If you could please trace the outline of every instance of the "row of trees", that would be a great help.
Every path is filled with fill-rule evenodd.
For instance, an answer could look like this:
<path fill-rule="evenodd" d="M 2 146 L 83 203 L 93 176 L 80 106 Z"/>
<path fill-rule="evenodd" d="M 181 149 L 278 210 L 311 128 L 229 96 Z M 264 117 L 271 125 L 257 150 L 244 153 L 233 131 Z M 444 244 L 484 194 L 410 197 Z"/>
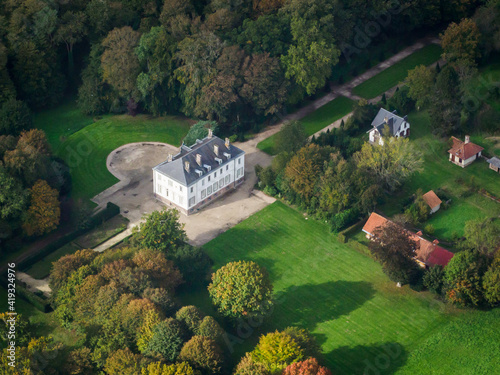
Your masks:
<path fill-rule="evenodd" d="M 57 103 L 62 97 L 66 86 L 74 87 L 76 73 L 81 67 L 77 62 L 88 56 L 79 91 L 79 101 L 83 111 L 92 114 L 124 110 L 126 102 L 139 103 L 147 111 L 156 115 L 181 111 L 189 116 L 218 120 L 225 124 L 243 122 L 242 118 L 271 116 L 282 110 L 285 103 L 294 103 L 322 88 L 336 67 L 342 52 L 350 59 L 361 54 L 370 45 L 424 28 L 430 28 L 471 14 L 478 2 L 453 0 L 449 2 L 415 0 L 407 6 L 393 5 L 380 0 L 367 5 L 358 1 L 306 0 L 210 0 L 201 1 L 157 0 L 145 2 L 130 0 L 84 0 L 59 3 L 46 0 L 7 0 L 0 5 L 2 24 L 0 28 L 0 105 L 8 98 L 22 100 L 34 109 Z M 366 28 L 366 24 L 375 24 L 380 31 L 375 34 Z"/>
<path fill-rule="evenodd" d="M 60 218 L 60 211 L 59 196 L 69 191 L 70 182 L 68 170 L 61 161 L 53 157 L 51 149 L 44 132 L 40 130 L 33 129 L 28 131 L 21 131 L 20 136 L 0 135 L 0 200 L 1 204 L 0 213 L 0 249 L 3 245 L 2 241 L 12 236 L 17 229 L 22 229 L 27 236 L 35 236 L 44 234 L 53 230 L 58 226 Z"/>
<path fill-rule="evenodd" d="M 478 72 L 478 64 L 481 60 L 482 55 L 486 60 L 491 53 L 499 49 L 499 45 L 496 39 L 497 31 L 497 22 L 500 17 L 500 1 L 493 0 L 488 2 L 485 6 L 478 9 L 473 19 L 465 18 L 458 23 L 451 23 L 442 36 L 443 57 L 447 62 L 447 66 L 441 70 L 426 67 L 421 65 L 410 71 L 405 82 L 409 89 L 408 96 L 415 101 L 418 109 L 425 108 L 429 110 L 430 118 L 434 133 L 445 136 L 454 135 L 458 130 L 471 131 L 475 129 L 483 131 L 496 132 L 499 128 L 500 113 L 491 106 L 492 101 L 500 99 L 498 88 L 491 78 L 481 79 Z M 489 17 L 483 17 L 487 12 Z"/>

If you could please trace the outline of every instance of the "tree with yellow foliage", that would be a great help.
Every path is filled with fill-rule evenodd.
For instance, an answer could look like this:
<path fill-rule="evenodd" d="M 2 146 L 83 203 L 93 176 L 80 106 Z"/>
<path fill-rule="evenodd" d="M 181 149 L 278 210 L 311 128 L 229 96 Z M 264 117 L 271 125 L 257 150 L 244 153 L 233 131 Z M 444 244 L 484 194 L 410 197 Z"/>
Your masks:
<path fill-rule="evenodd" d="M 23 223 L 23 228 L 27 235 L 31 236 L 36 235 L 41 235 L 49 232 L 57 228 L 60 220 L 60 204 L 58 198 L 58 191 L 50 187 L 46 181 L 38 179 L 30 190 L 31 198 L 31 203 Z"/>

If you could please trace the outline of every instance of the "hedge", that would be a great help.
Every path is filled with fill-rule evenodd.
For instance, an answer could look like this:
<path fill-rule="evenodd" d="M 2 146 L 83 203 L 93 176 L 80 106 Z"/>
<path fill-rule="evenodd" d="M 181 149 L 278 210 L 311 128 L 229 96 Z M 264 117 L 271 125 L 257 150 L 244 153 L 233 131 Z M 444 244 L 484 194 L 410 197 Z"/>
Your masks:
<path fill-rule="evenodd" d="M 120 208 L 116 205 L 108 201 L 106 208 L 101 210 L 89 218 L 88 223 L 84 228 L 80 228 L 63 236 L 55 241 L 49 244 L 36 253 L 28 257 L 16 264 L 18 269 L 23 270 L 70 242 L 104 222 L 119 214 Z M 17 283 L 16 284 L 16 294 L 33 305 L 36 308 L 45 313 L 51 311 L 51 307 L 49 301 L 40 297 Z M 8 283 L 6 277 L 2 276 L 0 279 L 0 284 L 6 287 Z"/>
<path fill-rule="evenodd" d="M 88 223 L 84 228 L 80 228 L 61 237 L 44 247 L 39 252 L 28 257 L 18 264 L 18 268 L 22 270 L 26 269 L 32 265 L 58 249 L 106 221 L 119 214 L 120 208 L 116 205 L 110 202 L 108 202 L 106 207 L 89 218 Z"/>
<path fill-rule="evenodd" d="M 351 235 L 364 225 L 366 222 L 366 218 L 364 218 L 359 221 L 353 225 L 349 227 L 338 233 L 337 238 L 341 243 L 346 243 L 348 240 L 350 235 Z"/>

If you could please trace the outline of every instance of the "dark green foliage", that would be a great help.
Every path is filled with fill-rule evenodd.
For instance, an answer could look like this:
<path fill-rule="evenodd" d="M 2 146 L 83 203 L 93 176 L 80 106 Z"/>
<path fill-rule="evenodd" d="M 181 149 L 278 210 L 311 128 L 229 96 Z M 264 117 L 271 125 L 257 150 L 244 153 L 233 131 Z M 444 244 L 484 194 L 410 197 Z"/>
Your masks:
<path fill-rule="evenodd" d="M 292 338 L 302 349 L 305 357 L 315 357 L 317 358 L 320 354 L 320 348 L 316 340 L 311 334 L 310 332 L 304 329 L 297 327 L 287 327 L 283 332 L 287 334 L 292 337 Z"/>
<path fill-rule="evenodd" d="M 181 323 L 174 319 L 170 318 L 156 325 L 153 330 L 153 336 L 149 342 L 147 348 L 145 349 L 145 353 L 152 356 L 155 356 L 170 362 L 174 362 L 179 354 L 180 354 L 183 343 L 183 338 L 184 334 L 182 328 Z"/>
<path fill-rule="evenodd" d="M 425 271 L 423 278 L 423 285 L 432 292 L 439 295 L 442 293 L 444 272 L 442 266 L 437 265 L 432 267 Z"/>
<path fill-rule="evenodd" d="M 210 316 L 205 316 L 199 325 L 196 330 L 196 335 L 201 336 L 207 337 L 217 342 L 221 342 L 224 332 L 224 331 L 219 324 L 214 318 Z"/>
<path fill-rule="evenodd" d="M 182 287 L 187 288 L 193 287 L 205 283 L 209 280 L 209 272 L 213 263 L 211 259 L 201 247 L 196 247 L 186 244 L 179 247 L 173 251 L 169 257 L 175 264 L 183 276 L 184 283 Z"/>
<path fill-rule="evenodd" d="M 477 251 L 470 251 L 466 250 L 458 253 L 452 258 L 446 267 L 444 273 L 444 283 L 447 297 L 450 302 L 463 306 L 481 306 L 484 302 L 484 298 L 482 284 L 482 279 L 489 266 L 490 261 L 487 256 Z"/>
<path fill-rule="evenodd" d="M 275 144 L 275 148 L 277 153 L 284 152 L 297 152 L 305 144 L 307 139 L 307 135 L 301 123 L 297 121 L 292 121 L 284 124 L 280 131 L 276 135 Z"/>
<path fill-rule="evenodd" d="M 183 143 L 188 146 L 195 144 L 197 139 L 201 140 L 208 136 L 209 130 L 210 128 L 216 136 L 218 131 L 218 124 L 214 121 L 200 121 L 193 125 L 192 125 L 188 133 L 184 139 Z"/>
<path fill-rule="evenodd" d="M 415 102 L 408 96 L 409 88 L 408 86 L 404 86 L 394 94 L 387 102 L 388 105 L 391 111 L 395 109 L 400 116 L 404 116 L 410 112 L 415 108 Z"/>
<path fill-rule="evenodd" d="M 155 211 L 146 217 L 146 221 L 140 224 L 138 228 L 136 226 L 131 242 L 139 247 L 152 249 L 164 252 L 166 254 L 170 254 L 180 247 L 184 246 L 187 239 L 183 226 L 179 221 L 179 212 L 176 210 L 166 210 L 160 211 Z"/>
<path fill-rule="evenodd" d="M 440 135 L 451 135 L 460 126 L 461 112 L 461 100 L 459 87 L 460 85 L 458 75 L 451 66 L 447 65 L 441 71 L 438 75 L 436 81 L 429 111 L 431 116 L 430 117 L 433 128 L 433 132 Z"/>
<path fill-rule="evenodd" d="M 195 336 L 183 346 L 179 356 L 179 360 L 187 362 L 194 368 L 200 370 L 202 374 L 207 375 L 220 373 L 222 362 L 222 352 L 215 341 L 207 337 L 201 336 Z"/>
<path fill-rule="evenodd" d="M 184 306 L 176 313 L 175 317 L 179 322 L 183 323 L 188 330 L 193 334 L 197 331 L 202 321 L 203 317 L 203 313 L 196 307 L 191 305 L 192 306 Z"/>
<path fill-rule="evenodd" d="M 17 136 L 21 131 L 30 129 L 32 125 L 32 119 L 30 110 L 24 102 L 13 99 L 10 99 L 3 103 L 0 109 L 0 134 Z"/>

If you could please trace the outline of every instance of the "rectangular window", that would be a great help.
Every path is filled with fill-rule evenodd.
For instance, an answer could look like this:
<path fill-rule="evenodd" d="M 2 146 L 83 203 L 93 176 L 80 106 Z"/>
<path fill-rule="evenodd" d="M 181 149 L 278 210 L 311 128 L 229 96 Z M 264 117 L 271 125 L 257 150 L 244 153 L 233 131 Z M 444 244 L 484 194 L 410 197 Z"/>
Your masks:
<path fill-rule="evenodd" d="M 202 186 L 204 186 L 205 182 L 204 178 L 202 181 Z"/>
<path fill-rule="evenodd" d="M 218 190 L 218 184 L 216 181 L 213 185 L 213 190 L 214 192 Z"/>
<path fill-rule="evenodd" d="M 225 178 L 225 183 L 226 185 L 229 184 L 230 180 L 230 176 L 228 174 Z"/>
<path fill-rule="evenodd" d="M 224 185 L 224 180 L 222 177 L 219 181 L 219 186 L 221 189 Z"/>
<path fill-rule="evenodd" d="M 236 174 L 236 178 L 239 178 L 240 174 L 240 169 L 237 169 Z"/>
<path fill-rule="evenodd" d="M 206 189 L 203 189 L 201 192 L 201 199 L 204 199 L 206 196 Z"/>
<path fill-rule="evenodd" d="M 229 167 L 229 165 L 226 165 L 226 171 L 228 171 Z"/>
<path fill-rule="evenodd" d="M 170 190 L 166 189 L 166 194 L 167 198 L 169 195 L 169 191 Z"/>
<path fill-rule="evenodd" d="M 208 182 L 212 181 L 211 180 L 211 176 L 208 176 Z"/>
<path fill-rule="evenodd" d="M 212 186 L 208 186 L 210 187 L 207 187 L 207 196 L 210 196 L 212 193 Z"/>
<path fill-rule="evenodd" d="M 180 192 L 184 191 L 182 190 L 182 186 L 179 186 L 179 187 Z"/>
<path fill-rule="evenodd" d="M 222 175 L 223 171 L 222 167 L 220 170 L 220 174 Z"/>
<path fill-rule="evenodd" d="M 195 203 L 195 197 L 191 197 L 193 198 L 190 198 L 189 203 L 189 207 L 193 206 Z"/>
<path fill-rule="evenodd" d="M 214 173 L 214 178 L 218 177 L 217 176 L 217 172 Z"/>
<path fill-rule="evenodd" d="M 241 159 L 242 158 L 238 159 L 238 163 L 240 166 L 241 162 Z"/>
<path fill-rule="evenodd" d="M 193 187 L 191 187 L 190 192 L 193 193 L 193 189 L 194 191 Z"/>

